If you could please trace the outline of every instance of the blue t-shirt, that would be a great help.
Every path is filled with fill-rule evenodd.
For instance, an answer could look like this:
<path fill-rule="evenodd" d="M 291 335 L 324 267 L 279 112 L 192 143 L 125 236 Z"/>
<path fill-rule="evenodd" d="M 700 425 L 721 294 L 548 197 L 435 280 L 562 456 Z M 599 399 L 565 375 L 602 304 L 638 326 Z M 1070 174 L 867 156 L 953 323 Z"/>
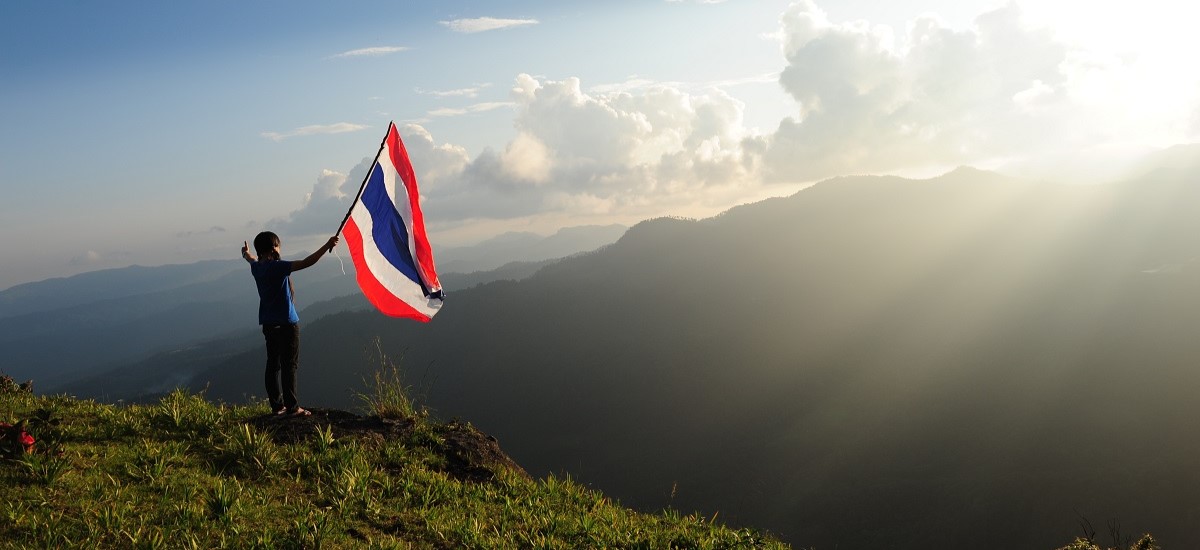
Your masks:
<path fill-rule="evenodd" d="M 290 261 L 277 260 L 251 262 L 251 271 L 255 279 L 260 300 L 259 309 L 259 324 L 297 324 L 299 319 L 293 303 L 291 290 L 288 277 L 292 270 Z"/>

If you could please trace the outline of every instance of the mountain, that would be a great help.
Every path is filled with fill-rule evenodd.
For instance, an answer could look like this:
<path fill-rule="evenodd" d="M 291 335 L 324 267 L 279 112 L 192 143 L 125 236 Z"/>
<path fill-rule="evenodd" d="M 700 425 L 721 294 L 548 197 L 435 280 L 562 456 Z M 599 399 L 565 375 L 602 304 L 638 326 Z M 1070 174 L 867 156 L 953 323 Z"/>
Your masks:
<path fill-rule="evenodd" d="M 437 255 L 439 271 L 466 273 L 491 270 L 512 262 L 533 263 L 564 257 L 583 251 L 589 251 L 613 243 L 624 233 L 627 227 L 619 224 L 566 227 L 546 237 L 526 232 L 511 232 L 499 235 L 472 246 L 440 249 Z"/>
<path fill-rule="evenodd" d="M 927 181 L 878 176 L 834 178 L 782 199 L 742 206 L 708 220 L 659 219 L 637 224 L 610 247 L 547 265 L 526 280 L 492 282 L 454 293 L 433 323 L 422 324 L 386 319 L 370 311 L 341 311 L 304 326 L 300 397 L 315 406 L 348 404 L 368 371 L 375 344 L 404 364 L 409 383 L 440 416 L 467 418 L 499 440 L 533 475 L 564 471 L 642 510 L 670 506 L 764 527 L 798 546 L 828 548 L 1046 548 L 1071 538 L 1080 515 L 1149 531 L 1182 548 L 1200 544 L 1188 515 L 1200 486 L 1192 467 L 1200 449 L 1189 420 L 1200 413 L 1191 389 L 1199 386 L 1200 278 L 1197 271 L 1200 189 L 1192 172 L 1154 171 L 1118 184 L 1087 186 L 1033 184 L 965 168 Z M 259 349 L 216 363 L 190 383 L 216 398 L 235 400 L 261 392 Z"/>
<path fill-rule="evenodd" d="M 0 292 L 0 299 L 21 312 L 0 317 L 0 371 L 19 379 L 34 379 L 51 388 L 75 375 L 138 358 L 155 351 L 175 349 L 224 334 L 254 329 L 257 312 L 257 294 L 252 284 L 246 284 L 247 270 L 243 260 L 151 267 L 138 267 L 104 271 L 19 286 Z M 302 301 L 320 301 L 354 292 L 353 276 L 343 275 L 336 262 L 322 262 L 297 277 L 297 298 Z"/>
<path fill-rule="evenodd" d="M 92 272 L 69 277 L 19 285 L 0 292 L 0 371 L 19 379 L 37 379 L 41 388 L 55 388 L 81 376 L 110 371 L 135 363 L 145 372 L 148 357 L 199 347 L 222 336 L 255 330 L 257 296 L 241 260 L 223 260 L 151 267 L 136 266 Z M 516 245 L 509 243 L 495 252 L 483 246 L 450 251 L 460 266 L 489 265 L 487 269 L 458 273 L 442 268 L 442 282 L 449 292 L 491 280 L 524 278 L 546 263 L 548 258 L 569 255 L 610 243 L 620 226 L 583 226 L 564 229 L 549 237 L 531 237 Z M 293 278 L 297 298 L 306 322 L 335 311 L 368 307 L 358 291 L 349 259 L 340 262 L 330 257 Z"/>
<path fill-rule="evenodd" d="M 99 301 L 123 298 L 150 293 L 167 291 L 196 283 L 209 282 L 229 272 L 234 261 L 211 260 L 188 265 L 176 265 L 152 267 L 138 266 L 89 272 L 65 278 L 58 278 L 13 286 L 0 292 L 0 319 L 29 313 L 53 310 Z"/>
<path fill-rule="evenodd" d="M 80 372 L 64 381 L 46 385 L 50 390 L 108 401 L 151 402 L 179 386 L 187 386 L 201 373 L 220 363 L 242 365 L 262 361 L 262 338 L 257 326 L 233 330 L 227 322 L 225 332 L 178 346 L 164 349 L 134 361 L 121 362 Z M 531 263 L 511 263 L 495 270 L 465 274 L 449 273 L 439 277 L 446 289 L 462 289 L 493 281 L 524 279 L 552 261 Z M 359 292 L 318 302 L 299 311 L 302 320 L 317 319 L 339 312 L 368 310 L 372 307 Z M 239 282 L 244 274 L 239 270 L 237 276 Z M 86 356 L 87 347 L 78 352 Z"/>
<path fill-rule="evenodd" d="M 1200 451 L 1189 420 L 1200 411 L 1190 389 L 1200 384 L 1195 327 L 1200 326 L 1200 279 L 1197 272 L 1200 190 L 1193 171 L 1151 166 L 1133 178 L 1111 185 L 1061 186 L 1028 183 L 966 168 L 927 181 L 878 176 L 834 178 L 785 198 L 743 206 L 708 220 L 658 219 L 635 225 L 613 245 L 548 265 L 520 281 L 496 281 L 451 293 L 446 306 L 429 325 L 388 319 L 370 311 L 341 311 L 304 325 L 300 399 L 319 407 L 352 404 L 379 348 L 402 361 L 411 388 L 440 416 L 464 418 L 499 438 L 507 451 L 533 475 L 564 472 L 640 509 L 676 508 L 766 528 L 798 546 L 828 548 L 1049 548 L 1073 537 L 1081 514 L 1098 522 L 1117 517 L 1130 532 L 1151 530 L 1171 547 L 1200 544 L 1187 514 L 1200 487 L 1191 470 Z M 261 393 L 261 349 L 256 344 L 197 364 L 190 386 L 231 402 Z"/>

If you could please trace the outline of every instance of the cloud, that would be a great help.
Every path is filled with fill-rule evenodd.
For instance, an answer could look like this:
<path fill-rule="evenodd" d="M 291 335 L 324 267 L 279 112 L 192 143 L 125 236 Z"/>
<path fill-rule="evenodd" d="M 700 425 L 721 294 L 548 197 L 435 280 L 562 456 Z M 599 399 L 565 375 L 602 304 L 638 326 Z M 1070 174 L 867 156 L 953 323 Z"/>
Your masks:
<path fill-rule="evenodd" d="M 485 83 L 470 87 L 442 91 L 434 90 L 425 90 L 418 88 L 415 89 L 416 92 L 423 95 L 428 95 L 440 98 L 455 97 L 460 97 L 475 98 L 482 89 L 490 87 L 491 83 Z"/>
<path fill-rule="evenodd" d="M 969 28 L 952 28 L 931 15 L 917 18 L 902 32 L 867 22 L 835 23 L 811 1 L 799 1 L 786 8 L 772 37 L 778 40 L 784 61 L 778 71 L 704 82 L 665 82 L 635 75 L 622 82 L 586 86 L 579 78 L 550 79 L 520 73 L 513 81 L 509 101 L 445 107 L 428 112 L 426 118 L 461 116 L 503 108 L 512 109 L 513 138 L 472 155 L 462 146 L 440 141 L 419 123 L 400 129 L 421 183 L 426 218 L 433 231 L 550 219 L 578 221 L 589 216 L 643 217 L 720 211 L 737 202 L 767 196 L 775 184 L 799 184 L 842 174 L 926 171 L 962 164 L 982 164 L 1067 152 L 1088 152 L 1073 164 L 1091 164 L 1107 136 L 1119 135 L 1125 126 L 1111 125 L 1111 116 L 1133 117 L 1111 99 L 1090 95 L 1122 85 L 1134 62 L 1111 56 L 1097 56 L 1060 42 L 1051 30 L 1030 25 L 1016 3 L 980 15 Z M 360 182 L 371 161 L 366 159 L 346 174 L 323 172 L 300 208 L 279 221 L 297 232 L 328 233 L 348 208 L 350 189 Z M 744 127 L 745 105 L 726 91 L 730 87 L 773 80 L 795 100 L 796 110 L 766 134 Z M 450 90 L 418 92 L 440 98 L 475 97 L 486 84 Z M 457 31 L 482 30 L 481 19 L 442 22 Z M 1200 133 L 1200 109 L 1174 122 Z M 263 134 L 276 139 L 310 133 L 301 128 L 291 134 Z"/>
<path fill-rule="evenodd" d="M 348 186 L 346 181 L 351 181 L 349 175 L 328 169 L 322 170 L 312 188 L 304 197 L 302 206 L 285 217 L 271 220 L 266 224 L 271 230 L 298 236 L 321 234 L 332 234 L 349 207 L 349 202 L 353 197 L 348 194 L 357 192 L 357 186 L 365 176 L 373 159 L 369 158 L 364 160 L 351 170 L 350 174 L 359 178 Z"/>
<path fill-rule="evenodd" d="M 743 104 L 717 88 L 693 94 L 670 85 L 647 83 L 632 90 L 602 94 L 584 93 L 579 79 L 547 80 L 523 74 L 516 77 L 509 102 L 478 103 L 466 108 L 434 111 L 431 115 L 449 116 L 502 108 L 514 108 L 515 137 L 499 148 L 488 148 L 472 158 L 461 145 L 439 142 L 420 124 L 408 124 L 400 130 L 421 184 L 423 202 L 430 223 L 444 228 L 488 220 L 506 220 L 535 216 L 581 217 L 617 213 L 632 216 L 660 215 L 674 206 L 711 202 L 725 208 L 731 196 L 755 185 L 759 151 L 755 142 L 747 142 L 742 122 Z M 293 223 L 297 231 L 315 229 L 302 220 L 337 217 L 330 207 L 318 215 L 322 202 L 312 199 L 282 222 Z M 369 163 L 365 160 L 346 177 L 357 184 Z M 343 215 L 349 204 L 337 204 Z"/>
<path fill-rule="evenodd" d="M 659 81 L 633 76 L 621 82 L 600 84 L 589 87 L 588 92 L 594 94 L 635 93 L 656 87 L 667 86 L 690 92 L 700 92 L 714 88 L 724 89 L 737 86 L 758 84 L 777 83 L 781 74 L 777 71 L 766 73 L 734 78 L 696 82 L 668 81 Z"/>
<path fill-rule="evenodd" d="M 93 265 L 101 262 L 102 258 L 101 254 L 93 250 L 88 250 L 82 254 L 71 258 L 68 262 L 68 265 L 73 266 Z"/>
<path fill-rule="evenodd" d="M 278 132 L 264 132 L 259 135 L 272 140 L 278 142 L 294 137 L 329 134 L 334 134 L 351 132 L 363 130 L 369 128 L 369 126 L 344 122 L 328 125 L 313 125 L 301 127 L 289 132 L 280 133 Z"/>
<path fill-rule="evenodd" d="M 400 46 L 381 46 L 377 47 L 371 47 L 352 50 L 329 56 L 327 59 L 351 58 L 358 57 L 376 57 L 401 52 L 407 51 L 411 48 Z"/>
<path fill-rule="evenodd" d="M 780 38 L 787 63 L 778 82 L 800 105 L 798 116 L 785 119 L 766 143 L 766 165 L 770 178 L 777 180 L 809 180 L 851 172 L 877 172 L 930 165 L 953 165 L 1036 151 L 1062 140 L 1052 129 L 1066 126 L 1067 68 L 1068 50 L 1048 30 L 1027 26 L 1016 3 L 979 16 L 970 30 L 950 30 L 934 17 L 921 17 L 912 22 L 902 48 L 895 45 L 891 29 L 862 22 L 835 24 L 811 0 L 792 4 L 781 18 Z"/>
<path fill-rule="evenodd" d="M 540 214 L 587 215 L 639 211 L 656 216 L 672 206 L 689 205 L 721 195 L 715 190 L 755 186 L 757 160 L 742 148 L 746 132 L 741 123 L 745 105 L 718 89 L 693 94 L 669 85 L 644 85 L 634 90 L 602 94 L 584 93 L 579 79 L 547 80 L 524 74 L 517 76 L 511 95 L 517 113 L 513 123 L 518 135 L 498 150 L 490 148 L 462 164 L 460 170 L 441 173 L 437 185 L 428 187 L 430 219 L 454 220 L 515 218 Z"/>
<path fill-rule="evenodd" d="M 512 102 L 486 102 L 471 105 L 463 108 L 440 108 L 430 111 L 426 116 L 433 117 L 449 117 L 460 116 L 473 113 L 485 112 L 497 109 L 512 107 L 516 104 Z"/>
<path fill-rule="evenodd" d="M 266 225 L 274 230 L 298 237 L 332 234 L 350 207 L 350 203 L 373 163 L 373 157 L 365 157 L 346 174 L 325 168 L 318 174 L 311 190 L 304 196 L 302 206 L 286 216 L 270 220 Z M 435 144 L 431 136 L 423 127 L 410 123 L 399 129 L 423 192 L 435 189 L 449 176 L 460 174 L 468 161 L 468 155 L 462 147 L 446 144 Z"/>
<path fill-rule="evenodd" d="M 506 19 L 487 17 L 479 17 L 481 18 L 459 19 L 439 22 L 443 25 L 456 32 L 465 33 L 474 33 L 530 25 L 535 25 L 540 22 L 535 19 Z"/>
<path fill-rule="evenodd" d="M 183 231 L 177 232 L 175 236 L 178 238 L 187 238 L 195 236 L 218 234 L 227 232 L 225 228 L 220 226 L 213 226 L 208 229 L 195 231 Z"/>

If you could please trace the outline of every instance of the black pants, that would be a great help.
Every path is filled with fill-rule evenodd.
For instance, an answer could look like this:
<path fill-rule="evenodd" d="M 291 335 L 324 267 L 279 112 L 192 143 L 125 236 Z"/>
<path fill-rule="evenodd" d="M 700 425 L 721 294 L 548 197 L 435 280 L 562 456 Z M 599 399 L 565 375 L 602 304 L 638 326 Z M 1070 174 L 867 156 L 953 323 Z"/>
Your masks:
<path fill-rule="evenodd" d="M 270 405 L 273 410 L 283 406 L 294 409 L 297 405 L 296 388 L 296 372 L 298 367 L 299 345 L 299 326 L 295 324 L 273 324 L 261 326 L 266 340 L 267 358 L 265 372 L 265 385 Z"/>

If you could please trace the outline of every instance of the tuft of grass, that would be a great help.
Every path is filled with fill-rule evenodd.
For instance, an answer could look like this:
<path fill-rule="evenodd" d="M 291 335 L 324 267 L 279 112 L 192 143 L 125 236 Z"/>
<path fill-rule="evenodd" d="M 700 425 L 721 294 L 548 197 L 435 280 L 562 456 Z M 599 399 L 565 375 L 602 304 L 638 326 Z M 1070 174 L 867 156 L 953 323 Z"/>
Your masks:
<path fill-rule="evenodd" d="M 241 495 L 241 488 L 236 480 L 221 479 L 208 493 L 206 503 L 211 518 L 221 521 L 230 522 Z"/>
<path fill-rule="evenodd" d="M 375 359 L 379 366 L 373 373 L 372 380 L 364 381 L 367 388 L 366 392 L 357 394 L 367 413 L 387 419 L 403 420 L 427 417 L 427 410 L 417 405 L 411 396 L 411 386 L 406 384 L 401 370 L 395 362 L 389 358 L 383 350 L 380 342 L 377 337 L 374 342 L 376 353 Z"/>
<path fill-rule="evenodd" d="M 228 431 L 228 435 L 223 438 L 228 442 L 224 449 L 225 465 L 235 473 L 246 476 L 268 476 L 275 471 L 281 463 L 281 457 L 269 433 L 258 430 L 248 424 L 239 424 Z"/>

